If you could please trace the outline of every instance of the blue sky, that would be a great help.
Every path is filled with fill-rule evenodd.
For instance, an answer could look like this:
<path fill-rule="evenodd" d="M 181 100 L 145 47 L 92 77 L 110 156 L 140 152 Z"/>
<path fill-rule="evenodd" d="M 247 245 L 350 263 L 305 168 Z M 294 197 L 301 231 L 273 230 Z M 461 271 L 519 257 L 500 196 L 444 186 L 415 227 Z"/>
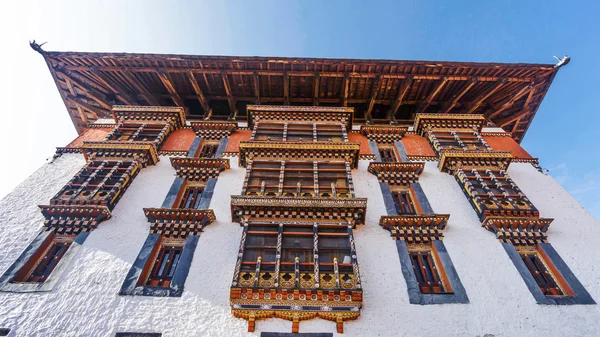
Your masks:
<path fill-rule="evenodd" d="M 0 58 L 3 79 L 1 88 L 3 131 L 0 135 L 4 156 L 0 181 L 0 196 L 4 195 L 52 155 L 56 146 L 64 146 L 75 136 L 75 132 L 42 57 L 29 48 L 27 40 L 48 41 L 45 50 L 97 51 L 266 56 L 290 56 L 502 62 L 554 63 L 552 56 L 571 55 L 572 63 L 560 70 L 522 144 L 570 192 L 596 217 L 600 219 L 600 159 L 597 154 L 600 97 L 598 90 L 600 43 L 600 2 L 552 1 L 379 1 L 178 1 L 45 1 L 3 2 L 0 12 L 2 51 Z"/>

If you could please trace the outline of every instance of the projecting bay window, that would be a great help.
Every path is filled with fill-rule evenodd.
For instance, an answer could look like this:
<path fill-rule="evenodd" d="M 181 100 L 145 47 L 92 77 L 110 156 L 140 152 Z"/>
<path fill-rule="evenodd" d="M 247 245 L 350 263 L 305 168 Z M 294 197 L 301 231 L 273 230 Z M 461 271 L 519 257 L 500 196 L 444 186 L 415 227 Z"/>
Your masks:
<path fill-rule="evenodd" d="M 282 224 L 257 222 L 249 224 L 246 237 L 243 243 L 243 252 L 240 270 L 236 274 L 234 281 L 243 287 L 307 288 L 344 289 L 354 289 L 357 269 L 356 260 L 352 258 L 352 251 L 349 230 L 345 225 L 335 224 L 316 225 L 305 223 Z"/>
<path fill-rule="evenodd" d="M 279 123 L 261 122 L 255 124 L 251 140 L 258 141 L 287 141 L 310 142 L 324 141 L 327 142 L 348 142 L 347 133 L 343 124 L 336 123 L 328 124 L 304 123 L 297 122 L 295 123 Z"/>
<path fill-rule="evenodd" d="M 20 282 L 41 283 L 45 282 L 69 248 L 75 239 L 75 235 L 59 235 L 51 234 L 44 244 L 40 247 L 22 268 L 18 272 L 12 282 Z"/>
<path fill-rule="evenodd" d="M 475 151 L 487 151 L 492 150 L 479 133 L 475 131 L 471 131 L 467 130 L 463 131 L 459 130 L 455 131 L 442 131 L 434 130 L 428 132 L 427 136 L 429 141 L 438 155 L 440 155 L 441 151 L 448 150 Z"/>
<path fill-rule="evenodd" d="M 351 175 L 349 165 L 345 162 L 332 162 L 270 161 L 253 161 L 248 167 L 247 180 L 242 195 L 248 195 L 274 197 L 309 197 L 332 198 L 351 198 L 355 196 L 350 180 Z"/>
<path fill-rule="evenodd" d="M 51 201 L 51 205 L 98 205 L 107 206 L 112 209 L 124 192 L 132 180 L 140 170 L 140 164 L 136 161 L 90 161 L 59 191 Z"/>
<path fill-rule="evenodd" d="M 181 239 L 161 238 L 155 247 L 153 252 L 144 269 L 140 278 L 138 285 L 142 285 L 154 287 L 169 287 L 183 252 L 185 240 Z"/>
<path fill-rule="evenodd" d="M 407 247 L 413 270 L 421 293 L 426 294 L 435 294 L 452 293 L 450 285 L 445 282 L 443 278 L 444 274 L 441 264 L 438 260 L 435 250 L 431 244 L 407 244 Z"/>
<path fill-rule="evenodd" d="M 482 221 L 489 215 L 528 216 L 539 216 L 539 212 L 513 181 L 509 177 L 504 170 L 498 169 L 478 169 L 464 170 L 456 168 L 455 175 L 462 188 L 466 190 L 470 203 L 472 204 Z"/>
<path fill-rule="evenodd" d="M 152 124 L 130 123 L 120 123 L 112 132 L 107 135 L 106 140 L 109 141 L 134 142 L 154 142 L 158 145 L 162 144 L 171 128 L 170 124 Z"/>

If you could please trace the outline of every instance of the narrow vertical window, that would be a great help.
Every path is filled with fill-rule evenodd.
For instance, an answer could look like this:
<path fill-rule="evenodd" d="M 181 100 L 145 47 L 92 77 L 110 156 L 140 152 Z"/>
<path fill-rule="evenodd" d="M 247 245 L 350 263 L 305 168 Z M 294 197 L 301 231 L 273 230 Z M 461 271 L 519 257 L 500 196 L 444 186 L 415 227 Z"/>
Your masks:
<path fill-rule="evenodd" d="M 540 289 L 545 296 L 566 296 L 563 286 L 567 286 L 561 284 L 558 279 L 559 275 L 555 275 L 552 271 L 551 262 L 545 260 L 536 249 L 527 249 L 525 250 L 519 250 L 519 255 L 529 271 L 532 275 Z"/>
<path fill-rule="evenodd" d="M 424 247 L 415 245 L 415 247 L 409 247 L 409 254 L 411 261 L 413 270 L 419 286 L 421 293 L 428 294 L 434 294 L 447 293 L 451 292 L 445 284 L 442 278 L 443 273 L 434 256 L 432 248 L 428 246 Z"/>
<path fill-rule="evenodd" d="M 416 214 L 416 210 L 410 194 L 410 191 L 406 190 L 407 191 L 398 191 L 392 192 L 392 196 L 394 203 L 396 211 L 399 215 L 412 215 Z"/>
<path fill-rule="evenodd" d="M 397 157 L 392 147 L 379 147 L 379 152 L 381 159 L 382 162 L 398 162 Z"/>
<path fill-rule="evenodd" d="M 198 157 L 203 158 L 212 158 L 216 155 L 219 145 L 219 143 L 205 143 L 200 150 Z"/>
<path fill-rule="evenodd" d="M 169 287 L 183 252 L 184 244 L 184 240 L 177 240 L 166 240 L 162 242 L 159 242 L 157 251 L 154 259 L 149 261 L 153 264 L 149 268 L 149 275 L 143 284 L 147 286 L 164 287 Z"/>
<path fill-rule="evenodd" d="M 202 195 L 204 191 L 204 187 L 198 186 L 190 186 L 186 187 L 176 208 L 183 208 L 198 209 L 201 201 Z"/>
<path fill-rule="evenodd" d="M 41 283 L 45 282 L 71 245 L 74 239 L 74 236 L 55 236 L 47 245 L 42 245 L 38 251 L 30 260 L 19 272 L 13 282 L 22 282 Z"/>

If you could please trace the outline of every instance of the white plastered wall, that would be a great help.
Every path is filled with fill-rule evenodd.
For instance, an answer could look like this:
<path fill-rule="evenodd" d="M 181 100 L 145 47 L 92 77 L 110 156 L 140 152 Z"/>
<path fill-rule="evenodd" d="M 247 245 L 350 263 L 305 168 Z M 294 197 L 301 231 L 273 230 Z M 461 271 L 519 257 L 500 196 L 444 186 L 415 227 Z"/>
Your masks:
<path fill-rule="evenodd" d="M 20 336 L 114 336 L 115 331 L 162 332 L 164 337 L 187 336 L 258 336 L 263 331 L 291 332 L 291 322 L 279 319 L 257 320 L 255 334 L 248 334 L 246 321 L 232 317 L 229 305 L 229 290 L 241 234 L 241 226 L 230 221 L 230 195 L 240 193 L 245 171 L 237 165 L 237 158 L 231 158 L 231 168 L 220 175 L 211 204 L 218 220 L 206 228 L 199 241 L 182 298 L 165 298 L 117 296 L 122 282 L 148 234 L 149 225 L 142 211 L 143 207 L 160 207 L 174 179 L 174 170 L 165 156 L 157 165 L 143 169 L 113 211 L 113 218 L 103 223 L 89 237 L 54 290 L 49 293 L 25 294 L 0 293 L 0 327 L 12 328 Z M 362 161 L 353 174 L 357 197 L 368 197 L 367 223 L 355 230 L 356 245 L 364 292 L 364 305 L 360 319 L 344 323 L 345 336 L 482 336 L 489 333 L 498 336 L 600 336 L 600 312 L 597 305 L 545 306 L 537 304 L 502 247 L 491 233 L 484 230 L 453 176 L 440 173 L 435 163 L 428 162 L 420 182 L 435 212 L 451 214 L 444 241 L 470 300 L 470 304 L 410 305 L 395 244 L 388 232 L 379 227 L 378 222 L 385 209 L 377 178 L 367 172 L 368 161 Z M 600 275 L 595 258 L 600 252 L 596 239 L 600 233 L 599 223 L 588 213 L 550 177 L 535 170 L 530 164 L 513 163 L 508 172 L 545 217 L 556 218 L 549 232 L 550 241 L 595 300 L 600 300 Z M 45 203 L 85 164 L 80 154 L 66 154 L 45 165 L 0 202 L 0 273 L 9 267 L 39 231 L 43 219 L 36 205 Z M 335 323 L 316 319 L 300 322 L 300 332 L 335 332 Z"/>

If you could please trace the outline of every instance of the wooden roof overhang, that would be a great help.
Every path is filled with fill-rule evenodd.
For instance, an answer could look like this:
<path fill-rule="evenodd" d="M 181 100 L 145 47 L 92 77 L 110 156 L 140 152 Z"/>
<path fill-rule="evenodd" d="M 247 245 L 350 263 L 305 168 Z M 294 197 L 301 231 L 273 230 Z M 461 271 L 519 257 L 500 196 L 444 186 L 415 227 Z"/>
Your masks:
<path fill-rule="evenodd" d="M 393 185 L 403 185 L 407 186 L 418 181 L 419 177 L 423 172 L 425 163 L 421 162 L 397 162 L 393 163 L 385 162 L 370 162 L 367 171 L 377 176 L 379 182 L 384 182 Z"/>
<path fill-rule="evenodd" d="M 261 142 L 255 141 L 241 141 L 239 148 L 239 165 L 245 168 L 248 160 L 257 160 L 261 159 L 268 160 L 336 160 L 349 161 L 351 168 L 356 168 L 358 164 L 360 147 L 360 143 L 351 143 L 341 142 L 337 143 L 329 142 L 317 142 L 277 141 Z"/>
<path fill-rule="evenodd" d="M 443 236 L 443 232 L 446 227 L 450 215 L 446 214 L 428 214 L 426 215 L 410 215 L 382 216 L 380 219 L 380 226 L 390 231 L 394 240 L 404 240 L 410 243 L 427 243 L 433 240 L 442 240 Z"/>
<path fill-rule="evenodd" d="M 514 140 L 521 141 L 559 68 L 551 64 L 449 62 L 261 57 L 168 55 L 156 54 L 49 52 L 34 43 L 32 47 L 43 55 L 74 124 L 80 133 L 90 122 L 110 116 L 111 105 L 155 105 L 185 107 L 188 119 L 231 120 L 248 121 L 246 106 L 250 104 L 285 105 L 308 105 L 354 107 L 354 123 L 392 124 L 411 125 L 416 113 L 452 113 L 481 114 L 513 135 Z"/>
<path fill-rule="evenodd" d="M 181 158 L 171 157 L 170 159 L 172 167 L 175 168 L 177 177 L 184 178 L 194 181 L 206 181 L 210 178 L 216 178 L 221 172 L 230 168 L 230 164 L 229 159 L 221 158 Z"/>
<path fill-rule="evenodd" d="M 354 112 L 354 108 L 342 107 L 336 107 L 314 106 L 307 107 L 301 106 L 280 106 L 258 105 L 248 105 L 247 108 L 249 118 L 248 123 L 250 127 L 256 122 L 262 122 L 264 121 L 286 123 L 284 122 L 316 123 L 330 123 L 343 124 L 347 130 L 351 130 Z"/>
<path fill-rule="evenodd" d="M 351 198 L 347 199 L 333 198 L 299 198 L 243 196 L 231 195 L 231 208 L 232 220 L 239 223 L 244 217 L 251 218 L 273 218 L 291 221 L 327 220 L 332 221 L 345 221 L 350 220 L 355 224 L 364 224 L 366 217 L 367 198 Z"/>

